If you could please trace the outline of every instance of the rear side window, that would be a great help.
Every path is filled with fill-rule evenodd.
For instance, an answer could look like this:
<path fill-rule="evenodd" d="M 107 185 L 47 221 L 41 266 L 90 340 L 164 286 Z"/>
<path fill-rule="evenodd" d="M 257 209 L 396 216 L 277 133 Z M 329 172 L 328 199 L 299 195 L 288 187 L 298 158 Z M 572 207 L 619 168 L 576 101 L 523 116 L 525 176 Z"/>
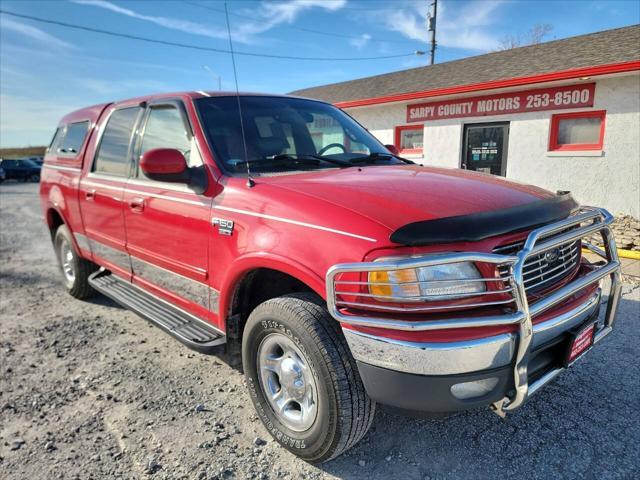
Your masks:
<path fill-rule="evenodd" d="M 79 152 L 84 142 L 89 126 L 88 120 L 83 122 L 73 123 L 67 127 L 60 153 L 76 155 Z"/>
<path fill-rule="evenodd" d="M 64 127 L 58 127 L 54 135 L 48 148 L 47 149 L 47 153 L 52 152 L 56 152 L 63 137 L 64 129 Z"/>
<path fill-rule="evenodd" d="M 129 152 L 129 148 L 134 126 L 141 108 L 139 107 L 132 107 L 114 111 L 110 117 L 104 131 L 94 165 L 93 171 L 112 175 L 127 176 L 130 164 Z"/>

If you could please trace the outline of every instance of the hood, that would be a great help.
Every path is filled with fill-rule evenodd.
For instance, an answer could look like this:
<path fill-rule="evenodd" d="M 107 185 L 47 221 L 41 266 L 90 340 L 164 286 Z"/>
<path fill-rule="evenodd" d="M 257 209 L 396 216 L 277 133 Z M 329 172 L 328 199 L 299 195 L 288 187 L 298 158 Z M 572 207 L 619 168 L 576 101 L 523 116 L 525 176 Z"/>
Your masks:
<path fill-rule="evenodd" d="M 261 182 L 309 196 L 346 208 L 385 226 L 391 230 L 395 230 L 409 223 L 470 214 L 514 207 L 553 197 L 552 193 L 539 188 L 507 180 L 501 177 L 463 170 L 425 167 L 414 165 L 390 165 L 322 171 L 293 175 L 261 177 Z"/>

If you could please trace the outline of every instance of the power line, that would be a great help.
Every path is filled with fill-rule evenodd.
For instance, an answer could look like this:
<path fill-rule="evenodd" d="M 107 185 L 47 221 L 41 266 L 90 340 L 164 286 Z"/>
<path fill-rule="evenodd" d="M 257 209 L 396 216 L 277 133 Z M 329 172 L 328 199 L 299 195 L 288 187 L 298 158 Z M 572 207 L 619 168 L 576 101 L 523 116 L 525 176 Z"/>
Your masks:
<path fill-rule="evenodd" d="M 283 25 L 282 28 L 286 28 L 303 32 L 348 39 L 359 40 L 364 38 L 360 35 L 351 35 L 325 31 L 293 26 L 291 25 Z M 407 40 L 403 40 L 368 38 L 367 41 L 374 42 L 389 43 L 416 44 L 416 41 Z M 181 2 L 201 8 L 220 13 L 224 13 L 223 10 L 212 7 L 188 0 L 184 0 Z M 230 12 L 229 15 L 255 21 L 255 18 L 245 15 Z"/>
<path fill-rule="evenodd" d="M 231 54 L 230 50 L 207 47 L 177 42 L 162 40 L 122 33 L 75 24 L 68 23 L 34 16 L 21 14 L 0 9 L 0 14 L 31 20 L 38 22 L 74 29 L 134 40 L 188 49 L 220 53 Z M 423 52 L 416 52 L 383 56 L 367 57 L 310 57 L 268 54 L 263 54 L 255 52 L 239 51 L 234 51 L 235 55 L 288 60 L 331 61 L 352 61 L 377 60 L 407 57 L 423 54 Z"/>

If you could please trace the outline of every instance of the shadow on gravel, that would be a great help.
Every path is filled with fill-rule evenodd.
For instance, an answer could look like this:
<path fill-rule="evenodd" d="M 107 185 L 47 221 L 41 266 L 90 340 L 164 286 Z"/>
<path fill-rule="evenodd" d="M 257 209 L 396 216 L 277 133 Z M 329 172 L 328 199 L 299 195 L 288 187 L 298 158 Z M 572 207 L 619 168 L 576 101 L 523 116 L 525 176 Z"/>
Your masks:
<path fill-rule="evenodd" d="M 87 299 L 83 300 L 84 302 L 96 305 L 113 308 L 121 310 L 125 310 L 122 306 L 111 299 L 97 292 L 95 295 Z"/>
<path fill-rule="evenodd" d="M 369 434 L 347 454 L 318 467 L 325 472 L 345 480 L 401 478 L 405 480 L 435 478 L 639 478 L 631 472 L 640 473 L 640 458 L 637 454 L 637 445 L 640 440 L 640 423 L 638 419 L 640 380 L 637 375 L 628 373 L 640 370 L 637 344 L 640 340 L 640 301 L 622 297 L 615 330 L 581 360 L 534 396 L 520 409 L 503 420 L 486 409 L 455 413 L 445 417 L 417 418 L 404 417 L 379 409 Z"/>

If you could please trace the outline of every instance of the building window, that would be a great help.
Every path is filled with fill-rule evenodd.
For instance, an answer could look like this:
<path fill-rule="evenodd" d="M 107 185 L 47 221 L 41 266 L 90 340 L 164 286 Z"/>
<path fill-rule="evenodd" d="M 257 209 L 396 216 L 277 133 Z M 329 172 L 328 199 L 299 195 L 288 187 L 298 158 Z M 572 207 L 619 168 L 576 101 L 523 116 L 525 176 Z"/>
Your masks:
<path fill-rule="evenodd" d="M 423 125 L 411 125 L 409 126 L 397 126 L 395 129 L 395 145 L 401 154 L 423 154 L 423 141 L 424 129 Z"/>
<path fill-rule="evenodd" d="M 579 112 L 552 115 L 551 122 L 549 149 L 551 151 L 569 151 L 592 150 L 602 150 L 604 135 L 606 110 L 599 111 Z"/>

